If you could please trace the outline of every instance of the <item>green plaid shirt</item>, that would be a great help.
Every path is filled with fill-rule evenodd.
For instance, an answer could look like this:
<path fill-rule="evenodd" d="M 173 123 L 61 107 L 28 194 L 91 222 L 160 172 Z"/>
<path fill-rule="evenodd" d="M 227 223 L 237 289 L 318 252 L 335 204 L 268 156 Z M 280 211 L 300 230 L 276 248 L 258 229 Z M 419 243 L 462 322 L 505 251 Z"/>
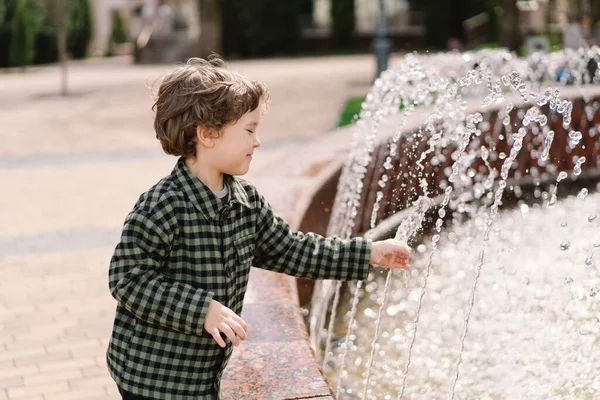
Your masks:
<path fill-rule="evenodd" d="M 107 353 L 108 366 L 112 377 L 122 389 L 143 396 L 158 399 L 183 400 L 213 398 L 219 395 L 221 375 L 234 348 L 228 340 L 225 350 L 202 328 L 209 304 L 214 299 L 240 315 L 251 265 L 295 276 L 316 279 L 356 280 L 365 279 L 369 270 L 370 242 L 361 238 L 349 240 L 292 232 L 287 223 L 274 214 L 271 207 L 252 185 L 240 179 L 224 176 L 230 191 L 229 201 L 226 205 L 210 191 L 201 181 L 191 174 L 181 158 L 172 172 L 140 197 L 125 221 L 121 239 L 114 252 L 109 268 L 109 288 L 117 303 L 114 326 Z"/>

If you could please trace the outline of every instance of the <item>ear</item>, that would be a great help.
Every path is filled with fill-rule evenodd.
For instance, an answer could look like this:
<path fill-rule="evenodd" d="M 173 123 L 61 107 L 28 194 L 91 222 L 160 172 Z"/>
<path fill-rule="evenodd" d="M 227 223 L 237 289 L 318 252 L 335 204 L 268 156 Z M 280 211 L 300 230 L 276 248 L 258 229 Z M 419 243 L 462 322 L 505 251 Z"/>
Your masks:
<path fill-rule="evenodd" d="M 204 147 L 211 148 L 215 146 L 215 139 L 219 138 L 214 130 L 206 127 L 201 126 L 197 126 L 196 131 L 196 136 L 198 143 L 204 146 Z"/>

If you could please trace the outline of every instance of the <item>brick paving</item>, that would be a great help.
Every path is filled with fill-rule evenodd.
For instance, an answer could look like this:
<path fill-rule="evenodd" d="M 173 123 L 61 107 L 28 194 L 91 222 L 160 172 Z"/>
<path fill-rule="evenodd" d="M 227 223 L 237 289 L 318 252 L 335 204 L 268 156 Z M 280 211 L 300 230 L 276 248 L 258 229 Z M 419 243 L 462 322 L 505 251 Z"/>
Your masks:
<path fill-rule="evenodd" d="M 125 216 L 141 192 L 171 171 L 176 159 L 162 154 L 152 132 L 151 98 L 147 88 L 170 66 L 133 66 L 126 57 L 73 63 L 70 70 L 71 95 L 65 98 L 58 96 L 58 69 L 53 66 L 0 74 L 0 181 L 3 187 L 0 206 L 0 400 L 76 400 L 119 399 L 118 393 L 106 370 L 104 355 L 110 331 L 115 304 L 107 289 L 107 266 Z M 230 67 L 267 83 L 272 93 L 271 107 L 260 129 L 263 146 L 258 152 L 247 179 L 263 187 L 272 183 L 260 181 L 261 172 L 279 164 L 275 162 L 299 144 L 325 134 L 332 129 L 343 101 L 350 95 L 363 94 L 369 86 L 376 65 L 373 56 L 359 56 L 260 60 L 232 62 Z M 270 190 L 276 209 L 277 195 L 286 192 L 284 186 Z"/>

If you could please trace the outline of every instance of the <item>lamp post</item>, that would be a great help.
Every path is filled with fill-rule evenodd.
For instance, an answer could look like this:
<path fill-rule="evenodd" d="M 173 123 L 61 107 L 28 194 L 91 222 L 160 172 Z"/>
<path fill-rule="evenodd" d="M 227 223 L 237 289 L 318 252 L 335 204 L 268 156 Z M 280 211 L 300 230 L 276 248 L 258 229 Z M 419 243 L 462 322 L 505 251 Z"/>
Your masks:
<path fill-rule="evenodd" d="M 390 53 L 390 41 L 388 37 L 388 33 L 387 18 L 385 6 L 385 0 L 379 0 L 379 21 L 377 25 L 377 35 L 372 44 L 377 62 L 377 70 L 376 79 L 380 76 L 383 71 L 387 69 L 389 53 Z"/>

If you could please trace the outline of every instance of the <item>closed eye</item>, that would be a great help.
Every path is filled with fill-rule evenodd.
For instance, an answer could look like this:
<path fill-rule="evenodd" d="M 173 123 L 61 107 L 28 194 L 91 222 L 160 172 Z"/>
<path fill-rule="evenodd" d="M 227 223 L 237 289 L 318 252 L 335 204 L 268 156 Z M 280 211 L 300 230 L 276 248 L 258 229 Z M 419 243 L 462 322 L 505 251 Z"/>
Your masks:
<path fill-rule="evenodd" d="M 248 130 L 246 131 L 252 134 L 256 132 L 252 130 L 251 130 Z"/>

